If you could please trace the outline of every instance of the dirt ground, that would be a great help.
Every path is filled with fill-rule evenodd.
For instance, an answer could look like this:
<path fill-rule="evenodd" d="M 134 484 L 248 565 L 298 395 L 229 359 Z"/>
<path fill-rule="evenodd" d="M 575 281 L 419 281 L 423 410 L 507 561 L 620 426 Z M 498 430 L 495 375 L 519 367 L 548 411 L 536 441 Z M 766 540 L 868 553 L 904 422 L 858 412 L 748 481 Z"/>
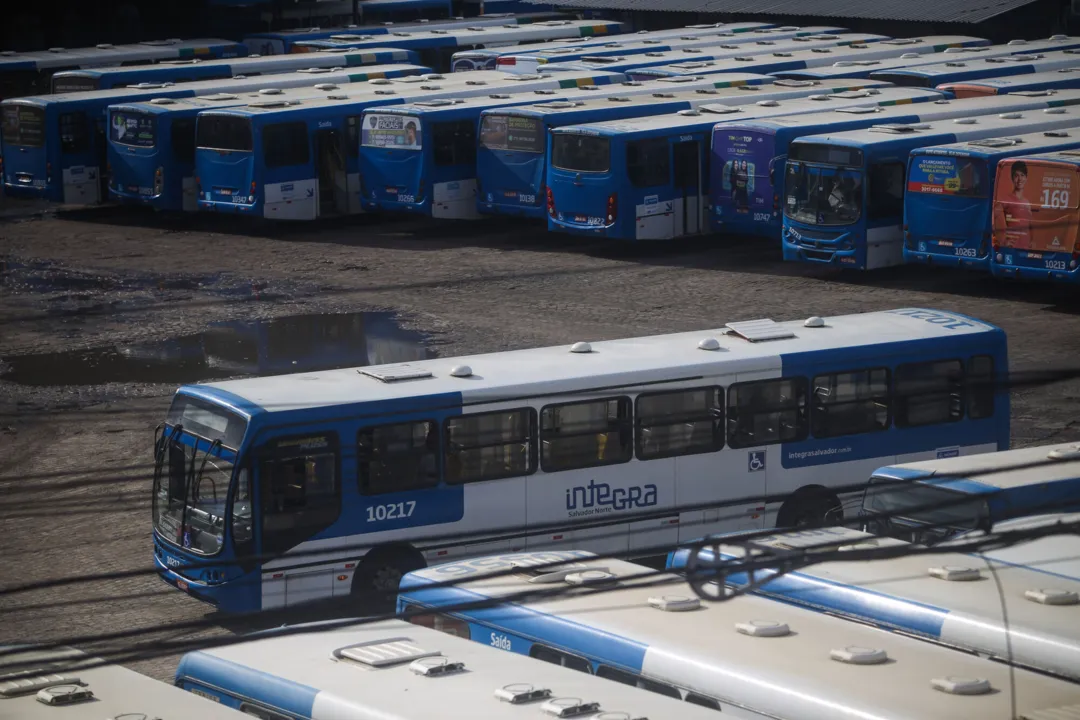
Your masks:
<path fill-rule="evenodd" d="M 175 383 L 120 381 L 86 385 L 69 384 L 98 359 L 91 353 L 58 362 L 56 353 L 148 343 L 203 332 L 212 322 L 389 309 L 405 326 L 426 333 L 438 354 L 448 355 L 716 327 L 731 321 L 761 318 L 787 319 L 913 306 L 964 312 L 1006 328 L 1015 370 L 1080 367 L 1080 295 L 1071 289 L 1003 282 L 961 272 L 915 267 L 861 274 L 782 264 L 777 247 L 730 237 L 634 248 L 557 236 L 523 222 L 457 223 L 364 217 L 338 222 L 278 226 L 221 217 L 171 217 L 111 208 L 58 212 L 44 207 L 0 205 L 0 556 L 0 588 L 80 573 L 122 572 L 151 566 L 148 472 L 154 428 L 162 419 Z M 206 618 L 208 608 L 146 574 L 0 596 L 0 642 L 43 640 L 147 627 L 163 628 L 157 639 L 195 636 L 172 625 Z M 1080 439 L 1080 383 L 1072 382 L 1013 393 L 1013 445 Z M 175 668 L 175 656 L 131 663 L 138 670 L 166 680 Z M 234 628 L 222 623 L 203 634 L 228 633 Z M 33 376 L 32 384 L 9 380 Z"/>

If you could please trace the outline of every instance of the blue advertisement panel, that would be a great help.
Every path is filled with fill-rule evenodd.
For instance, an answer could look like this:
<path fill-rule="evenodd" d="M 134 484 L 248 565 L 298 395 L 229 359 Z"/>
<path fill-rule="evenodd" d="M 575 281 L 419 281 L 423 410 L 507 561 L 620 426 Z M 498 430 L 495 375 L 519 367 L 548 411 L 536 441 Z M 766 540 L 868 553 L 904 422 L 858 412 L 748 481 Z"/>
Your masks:
<path fill-rule="evenodd" d="M 714 134 L 712 182 L 715 212 L 718 220 L 735 215 L 751 215 L 754 220 L 767 221 L 772 217 L 774 192 L 771 173 L 773 141 L 770 134 L 718 128 Z"/>

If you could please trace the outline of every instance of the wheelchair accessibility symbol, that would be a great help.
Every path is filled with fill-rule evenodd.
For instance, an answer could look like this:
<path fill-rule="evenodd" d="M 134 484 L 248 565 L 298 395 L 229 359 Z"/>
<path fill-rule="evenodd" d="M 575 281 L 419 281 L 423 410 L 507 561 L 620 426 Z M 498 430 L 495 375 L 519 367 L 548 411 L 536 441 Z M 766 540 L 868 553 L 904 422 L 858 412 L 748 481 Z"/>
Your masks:
<path fill-rule="evenodd" d="M 748 472 L 754 472 L 766 470 L 766 460 L 765 451 L 750 451 L 748 454 Z"/>

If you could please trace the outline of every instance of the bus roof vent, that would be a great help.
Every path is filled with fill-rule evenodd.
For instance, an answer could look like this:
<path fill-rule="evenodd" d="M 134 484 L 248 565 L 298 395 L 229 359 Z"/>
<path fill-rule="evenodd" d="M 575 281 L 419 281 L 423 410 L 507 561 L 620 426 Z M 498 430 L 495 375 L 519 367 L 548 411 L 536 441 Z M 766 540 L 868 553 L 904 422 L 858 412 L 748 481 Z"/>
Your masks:
<path fill-rule="evenodd" d="M 377 90 L 373 91 L 373 94 L 378 95 L 395 95 L 397 91 L 393 90 L 380 89 L 382 90 Z"/>
<path fill-rule="evenodd" d="M 334 68 L 316 67 L 311 68 L 307 68 L 296 70 L 300 73 L 313 74 L 323 74 L 341 70 L 344 68 Z"/>
<path fill-rule="evenodd" d="M 724 326 L 728 331 L 751 342 L 756 342 L 791 338 L 795 336 L 794 332 L 781 326 L 771 319 L 761 319 L 757 320 L 729 323 Z"/>
<path fill-rule="evenodd" d="M 1004 113 L 997 115 L 1001 119 L 1006 119 L 1011 120 L 1020 119 L 1023 117 L 1022 113 L 1016 112 L 1012 112 L 1008 113 Z"/>
<path fill-rule="evenodd" d="M 282 90 L 279 88 L 265 88 L 258 90 L 258 95 L 278 95 L 282 94 Z"/>
<path fill-rule="evenodd" d="M 699 599 L 695 597 L 668 595 L 662 596 L 654 596 L 648 598 L 648 604 L 652 607 L 663 611 L 674 612 L 695 610 L 700 608 L 701 604 Z"/>
<path fill-rule="evenodd" d="M 825 322 L 823 318 L 819 316 L 812 316 L 803 322 L 804 327 L 809 328 L 821 328 L 826 326 Z"/>
<path fill-rule="evenodd" d="M 888 658 L 887 651 L 880 649 L 852 646 L 834 649 L 830 651 L 830 658 L 836 661 L 850 664 L 861 665 L 875 665 L 887 662 Z"/>
<path fill-rule="evenodd" d="M 48 52 L 53 53 L 59 53 L 63 52 L 67 49 L 63 47 L 52 47 L 48 49 Z"/>
<path fill-rule="evenodd" d="M 982 678 L 951 676 L 932 678 L 931 685 L 934 689 L 950 694 L 959 695 L 982 695 L 991 692 L 992 688 L 989 680 Z"/>
<path fill-rule="evenodd" d="M 115 49 L 115 45 L 110 43 L 101 43 L 94 46 L 98 49 L 104 50 L 108 50 Z"/>
<path fill-rule="evenodd" d="M 565 100 L 559 100 L 540 104 L 537 106 L 549 109 L 569 109 L 577 106 L 582 103 Z"/>
<path fill-rule="evenodd" d="M 596 702 L 586 702 L 579 698 L 566 697 L 550 699 L 540 706 L 540 711 L 547 715 L 558 718 L 570 718 L 585 715 L 594 715 L 600 711 L 600 704 Z"/>
<path fill-rule="evenodd" d="M 448 34 L 448 31 L 444 29 L 434 29 L 429 32 L 433 33 L 431 34 L 444 35 Z"/>
<path fill-rule="evenodd" d="M 701 114 L 699 110 L 695 109 L 685 109 L 677 111 L 679 115 L 684 116 L 692 117 L 693 116 L 698 116 Z"/>
<path fill-rule="evenodd" d="M 621 103 L 626 102 L 630 102 L 630 98 L 626 96 L 610 96 L 606 99 L 611 102 L 619 102 Z"/>
<path fill-rule="evenodd" d="M 36 699 L 41 703 L 52 706 L 66 706 L 89 701 L 94 699 L 94 695 L 90 688 L 82 684 L 64 684 L 52 686 L 39 690 L 36 695 Z"/>
<path fill-rule="evenodd" d="M 358 372 L 386 383 L 409 380 L 428 378 L 432 377 L 432 373 L 427 369 L 406 363 L 360 368 Z"/>
<path fill-rule="evenodd" d="M 954 124 L 968 125 L 978 124 L 976 118 L 970 117 L 965 117 L 961 118 L 952 119 Z"/>
<path fill-rule="evenodd" d="M 589 568 L 584 563 L 578 562 L 557 563 L 541 560 L 531 560 L 527 558 L 510 560 L 511 568 L 522 574 L 527 575 L 530 583 L 545 584 L 563 582 L 568 575 L 581 572 Z M 592 567 L 593 570 L 607 571 L 607 567 Z"/>
<path fill-rule="evenodd" d="M 1069 111 L 1064 107 L 1052 107 L 1050 108 L 1044 108 L 1043 111 L 1046 114 L 1065 114 Z"/>
<path fill-rule="evenodd" d="M 7 698 L 27 695 L 51 686 L 72 684 L 77 685 L 82 684 L 78 676 L 57 674 L 46 674 L 42 669 L 33 669 L 13 674 L 14 678 L 0 682 L 0 698 Z"/>
<path fill-rule="evenodd" d="M 512 97 L 507 94 L 492 94 L 488 96 L 491 99 L 496 99 L 500 100 L 505 99 L 509 99 Z"/>
<path fill-rule="evenodd" d="M 811 48 L 811 52 L 815 53 L 819 53 L 828 54 L 832 52 L 832 50 L 828 48 Z M 855 45 L 852 45 L 848 47 L 859 47 Z"/>
<path fill-rule="evenodd" d="M 1080 68 L 1076 67 L 1069 67 L 1071 68 L 1058 69 L 1057 72 L 1062 73 L 1080 72 Z"/>
<path fill-rule="evenodd" d="M 721 44 L 719 47 L 722 49 L 741 49 L 741 46 L 732 44 Z"/>
<path fill-rule="evenodd" d="M 819 84 L 816 80 L 784 79 L 780 79 L 771 84 L 786 87 L 797 87 L 795 88 L 810 87 Z M 757 87 L 755 86 L 742 86 L 745 87 Z"/>
<path fill-rule="evenodd" d="M 740 85 L 735 88 L 740 91 L 751 92 L 759 92 L 763 89 L 761 86 L 751 85 Z M 707 92 L 713 93 L 718 92 L 714 89 L 708 89 Z M 701 89 L 697 92 L 703 92 Z"/>
<path fill-rule="evenodd" d="M 698 111 L 710 114 L 730 114 L 743 112 L 741 106 L 730 106 L 724 105 L 710 104 L 699 106 Z M 686 113 L 690 111 L 680 111 Z"/>
<path fill-rule="evenodd" d="M 447 658 L 443 657 L 429 657 L 416 660 L 410 664 L 409 669 L 415 674 L 427 677 L 432 677 L 441 676 L 464 671 L 465 667 L 464 663 L 459 661 L 451 661 Z"/>
<path fill-rule="evenodd" d="M 1056 448 L 1048 453 L 1047 458 L 1051 460 L 1075 460 L 1080 459 L 1080 444 L 1076 444 L 1066 448 Z M 1044 134 L 1049 135 L 1049 133 L 1045 133 Z"/>
<path fill-rule="evenodd" d="M 790 628 L 786 623 L 764 620 L 750 620 L 752 621 L 736 623 L 736 629 L 738 633 L 756 637 L 781 637 L 790 634 Z"/>
<path fill-rule="evenodd" d="M 714 88 L 701 88 L 694 91 L 697 94 L 719 94 L 718 90 Z"/>
<path fill-rule="evenodd" d="M 715 337 L 706 337 L 697 344 L 698 349 L 709 351 L 718 351 L 722 348 L 719 342 Z"/>
<path fill-rule="evenodd" d="M 898 123 L 886 123 L 872 126 L 868 131 L 873 132 L 888 133 L 897 134 L 912 133 L 919 129 L 917 125 Z"/>
<path fill-rule="evenodd" d="M 1016 91 L 1006 94 L 1015 95 L 1026 97 L 1042 97 L 1056 94 L 1055 89 L 1041 89 L 1037 90 L 1028 90 Z"/>
<path fill-rule="evenodd" d="M 321 83 L 314 85 L 314 88 L 321 91 L 329 91 L 339 89 L 339 86 L 329 83 Z"/>
<path fill-rule="evenodd" d="M 947 62 L 944 64 L 948 67 L 965 67 L 966 63 L 962 62 L 958 62 L 952 61 L 954 62 Z"/>
<path fill-rule="evenodd" d="M 484 80 L 467 80 L 465 84 L 468 86 L 480 86 L 485 85 L 488 83 Z"/>
<path fill-rule="evenodd" d="M 739 56 L 733 58 L 734 61 L 741 62 L 751 62 L 755 60 L 755 58 L 748 56 Z"/>
<path fill-rule="evenodd" d="M 239 96 L 227 93 L 218 93 L 210 95 L 202 96 L 200 100 L 217 101 L 230 101 L 239 99 Z"/>
<path fill-rule="evenodd" d="M 1048 39 L 1051 41 L 1064 41 L 1069 39 L 1069 36 L 1061 34 L 1055 34 Z"/>
<path fill-rule="evenodd" d="M 326 99 L 330 100 L 341 101 L 349 99 L 349 95 L 339 95 L 331 94 L 326 96 Z"/>
<path fill-rule="evenodd" d="M 868 114 L 882 112 L 883 110 L 882 106 L 872 105 L 860 105 L 858 106 L 854 106 L 843 108 L 837 108 L 835 111 L 853 114 Z"/>
<path fill-rule="evenodd" d="M 763 107 L 777 107 L 781 104 L 776 100 L 763 100 L 756 103 L 754 103 L 758 106 Z"/>
<path fill-rule="evenodd" d="M 464 102 L 464 99 L 454 98 L 434 98 L 436 99 L 424 100 L 419 100 L 412 103 L 412 104 L 424 107 L 443 107 Z M 421 89 L 428 89 L 433 87 L 437 89 L 438 86 L 421 86 Z"/>
<path fill-rule="evenodd" d="M 515 81 L 524 81 L 533 80 L 544 79 L 544 76 L 537 74 L 522 74 L 520 75 L 513 75 L 504 79 Z"/>
<path fill-rule="evenodd" d="M 976 568 L 957 566 L 936 566 L 928 569 L 928 574 L 932 577 L 948 581 L 970 581 L 982 579 L 981 572 Z"/>
<path fill-rule="evenodd" d="M 441 74 L 435 73 L 429 73 L 418 76 L 424 80 L 444 80 L 445 76 Z"/>
<path fill-rule="evenodd" d="M 855 63 L 851 61 L 838 61 L 833 64 L 833 67 L 850 67 L 855 65 Z"/>
<path fill-rule="evenodd" d="M 496 698 L 504 702 L 516 705 L 525 704 L 549 699 L 552 695 L 552 690 L 544 688 L 538 688 L 532 684 L 524 683 L 517 683 L 507 685 L 497 689 L 494 694 Z"/>
<path fill-rule="evenodd" d="M 439 85 L 419 85 L 419 89 L 427 91 L 439 90 L 443 87 Z M 430 102 L 432 101 L 427 101 Z"/>
<path fill-rule="evenodd" d="M 650 96 L 660 98 L 670 99 L 676 96 L 672 93 L 654 93 Z"/>
<path fill-rule="evenodd" d="M 592 352 L 591 345 L 587 342 L 580 341 L 573 344 L 570 349 L 570 352 L 578 354 L 587 354 Z"/>
<path fill-rule="evenodd" d="M 168 98 L 154 98 L 148 101 L 150 104 L 159 105 L 170 105 L 175 104 L 175 100 Z"/>
<path fill-rule="evenodd" d="M 288 107 L 291 104 L 286 100 L 280 100 L 278 101 L 255 102 L 249 103 L 249 107 L 263 109 L 276 109 Z"/>
<path fill-rule="evenodd" d="M 772 54 L 773 57 L 792 57 L 792 53 L 784 52 L 777 52 Z"/>
<path fill-rule="evenodd" d="M 1006 44 L 1011 46 L 1016 45 L 1022 45 L 1027 44 L 1027 40 L 1021 39 L 1014 39 L 1007 42 Z"/>
<path fill-rule="evenodd" d="M 570 585 L 581 586 L 609 582 L 617 580 L 617 576 L 603 569 L 597 568 L 592 568 L 586 570 L 570 573 L 565 576 L 564 581 Z"/>
<path fill-rule="evenodd" d="M 1042 588 L 1024 591 L 1025 598 L 1030 601 L 1045 605 L 1075 605 L 1080 603 L 1080 594 L 1074 591 L 1067 590 L 1056 588 Z"/>
<path fill-rule="evenodd" d="M 346 659 L 376 668 L 384 667 L 439 656 L 441 652 L 425 650 L 414 643 L 411 639 L 404 637 L 394 637 L 350 645 L 333 651 L 333 656 L 339 659 Z"/>
<path fill-rule="evenodd" d="M 376 85 L 385 85 L 393 83 L 390 79 L 384 78 L 377 78 L 369 81 L 368 80 L 369 84 Z"/>
<path fill-rule="evenodd" d="M 477 32 L 484 31 L 485 28 L 482 26 L 469 26 L 468 25 L 467 30 Z"/>
<path fill-rule="evenodd" d="M 1067 131 L 1059 130 L 1053 131 L 1045 131 L 1043 134 L 1044 137 L 1060 138 L 1067 137 L 1071 137 Z"/>

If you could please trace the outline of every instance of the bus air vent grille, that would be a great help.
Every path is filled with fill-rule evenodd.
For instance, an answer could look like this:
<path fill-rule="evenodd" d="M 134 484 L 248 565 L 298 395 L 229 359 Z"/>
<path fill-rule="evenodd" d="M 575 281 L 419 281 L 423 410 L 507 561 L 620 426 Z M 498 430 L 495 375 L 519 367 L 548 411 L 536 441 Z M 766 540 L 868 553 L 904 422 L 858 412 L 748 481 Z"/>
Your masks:
<path fill-rule="evenodd" d="M 782 637 L 790 634 L 790 628 L 786 623 L 763 620 L 752 620 L 752 621 L 736 623 L 736 629 L 739 633 L 756 637 Z"/>
<path fill-rule="evenodd" d="M 976 568 L 957 566 L 936 566 L 928 569 L 928 574 L 932 577 L 948 581 L 967 581 L 978 580 L 982 577 L 980 571 Z"/>
<path fill-rule="evenodd" d="M 989 693 L 992 689 L 989 681 L 983 678 L 948 676 L 931 679 L 931 684 L 933 688 L 949 694 L 960 695 L 980 695 Z"/>
<path fill-rule="evenodd" d="M 464 663 L 451 661 L 444 657 L 431 657 L 420 659 L 412 662 L 409 667 L 411 671 L 415 674 L 428 677 L 440 676 L 464 671 L 465 667 Z"/>
<path fill-rule="evenodd" d="M 1051 588 L 1025 590 L 1024 597 L 1030 601 L 1045 605 L 1054 605 L 1059 606 L 1080 604 L 1080 596 L 1077 592 L 1068 590 Z"/>
<path fill-rule="evenodd" d="M 1047 457 L 1051 460 L 1073 460 L 1080 459 L 1080 443 L 1066 448 L 1057 448 L 1049 452 Z"/>
<path fill-rule="evenodd" d="M 65 706 L 88 701 L 94 699 L 94 695 L 88 686 L 78 684 L 55 685 L 38 691 L 36 697 L 39 702 L 52 706 Z"/>
<path fill-rule="evenodd" d="M 11 674 L 13 678 L 0 683 L 0 698 L 15 697 L 35 693 L 44 688 L 57 685 L 79 684 L 80 680 L 77 676 L 57 674 L 46 674 L 39 668 Z"/>
<path fill-rule="evenodd" d="M 400 364 L 377 366 L 359 369 L 358 372 L 383 382 L 394 382 L 406 380 L 422 379 L 432 377 L 432 373 L 427 369 L 405 363 Z"/>
<path fill-rule="evenodd" d="M 551 698 L 552 694 L 551 690 L 544 688 L 539 688 L 527 683 L 515 683 L 496 689 L 495 693 L 495 697 L 500 700 L 512 704 L 525 704 Z"/>
<path fill-rule="evenodd" d="M 592 702 L 586 702 L 578 698 L 563 697 L 550 700 L 541 705 L 540 710 L 547 715 L 558 718 L 568 718 L 594 714 L 600 711 L 600 703 Z"/>
<path fill-rule="evenodd" d="M 600 583 L 611 582 L 617 580 L 617 576 L 605 570 L 596 568 L 570 573 L 565 576 L 565 582 L 570 585 L 580 586 Z"/>
<path fill-rule="evenodd" d="M 921 56 L 916 53 L 905 53 L 900 56 L 900 59 L 915 59 Z M 945 51 L 947 52 L 950 50 L 948 49 Z"/>
<path fill-rule="evenodd" d="M 438 651 L 428 651 L 415 644 L 411 639 L 403 637 L 395 637 L 347 646 L 334 651 L 334 656 L 340 659 L 344 658 L 371 667 L 377 668 L 411 662 L 425 658 L 437 657 L 442 654 Z"/>
<path fill-rule="evenodd" d="M 724 326 L 732 333 L 752 342 L 785 339 L 795 337 L 795 332 L 781 326 L 771 319 L 762 319 L 757 320 L 729 323 Z"/>
<path fill-rule="evenodd" d="M 648 604 L 652 607 L 659 610 L 670 612 L 677 612 L 695 610 L 700 608 L 701 604 L 699 599 L 695 597 L 669 595 L 648 597 Z"/>

